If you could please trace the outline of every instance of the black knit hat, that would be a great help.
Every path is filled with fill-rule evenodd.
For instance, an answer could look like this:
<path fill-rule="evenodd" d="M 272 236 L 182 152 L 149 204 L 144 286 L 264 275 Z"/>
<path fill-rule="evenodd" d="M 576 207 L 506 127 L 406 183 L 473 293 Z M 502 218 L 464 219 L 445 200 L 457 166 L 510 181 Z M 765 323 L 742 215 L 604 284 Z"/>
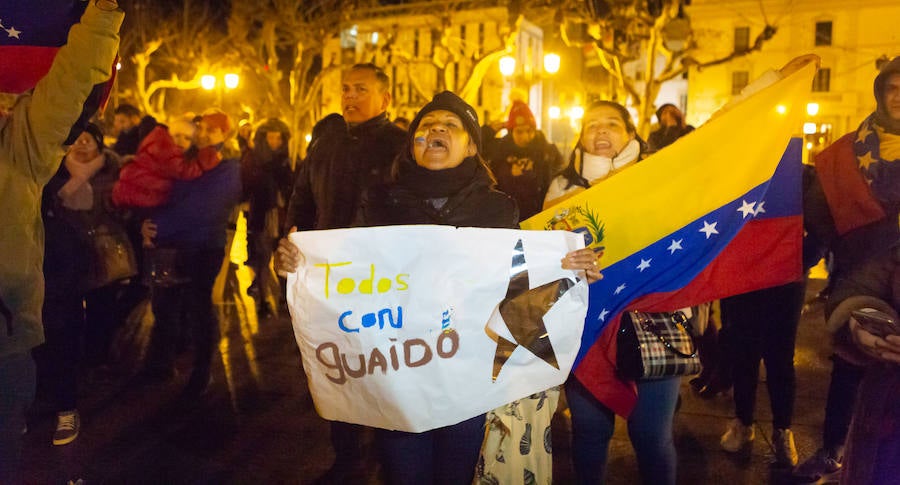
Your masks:
<path fill-rule="evenodd" d="M 105 149 L 104 136 L 100 128 L 96 124 L 92 123 L 87 123 L 85 126 L 84 131 L 92 136 L 96 143 L 99 151 L 101 152 Z"/>
<path fill-rule="evenodd" d="M 457 115 L 461 120 L 471 140 L 475 143 L 478 153 L 482 154 L 482 146 L 481 129 L 477 114 L 475 109 L 458 96 L 450 91 L 444 91 L 434 96 L 434 98 L 420 110 L 410 124 L 408 131 L 410 138 L 414 137 L 416 131 L 424 115 L 432 111 L 443 110 L 449 111 Z"/>

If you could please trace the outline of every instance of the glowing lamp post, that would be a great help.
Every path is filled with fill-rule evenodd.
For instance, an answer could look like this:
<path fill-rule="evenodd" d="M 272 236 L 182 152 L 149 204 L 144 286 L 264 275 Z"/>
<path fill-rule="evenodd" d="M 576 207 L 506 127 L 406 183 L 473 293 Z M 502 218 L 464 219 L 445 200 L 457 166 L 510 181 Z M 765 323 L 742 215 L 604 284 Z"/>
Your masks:
<path fill-rule="evenodd" d="M 221 84 L 215 75 L 207 74 L 200 77 L 200 85 L 204 90 L 209 91 L 216 89 L 218 105 L 221 107 L 223 98 L 223 91 L 236 89 L 239 85 L 240 79 L 239 75 L 234 73 L 228 73 L 223 76 L 223 81 Z"/>

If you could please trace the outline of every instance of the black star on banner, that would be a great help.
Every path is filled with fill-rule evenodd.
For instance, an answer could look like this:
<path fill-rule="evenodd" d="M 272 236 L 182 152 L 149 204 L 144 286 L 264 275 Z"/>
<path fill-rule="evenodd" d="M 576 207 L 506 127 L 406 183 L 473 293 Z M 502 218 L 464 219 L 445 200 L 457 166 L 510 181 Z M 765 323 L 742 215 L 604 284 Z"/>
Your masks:
<path fill-rule="evenodd" d="M 515 341 L 512 342 L 498 335 L 493 370 L 493 380 L 496 380 L 502 368 L 517 346 L 522 346 L 539 358 L 559 370 L 559 365 L 543 320 L 544 316 L 554 305 L 574 284 L 570 279 L 560 279 L 531 289 L 522 240 L 519 239 L 513 251 L 509 283 L 506 297 L 499 303 L 499 313 Z"/>

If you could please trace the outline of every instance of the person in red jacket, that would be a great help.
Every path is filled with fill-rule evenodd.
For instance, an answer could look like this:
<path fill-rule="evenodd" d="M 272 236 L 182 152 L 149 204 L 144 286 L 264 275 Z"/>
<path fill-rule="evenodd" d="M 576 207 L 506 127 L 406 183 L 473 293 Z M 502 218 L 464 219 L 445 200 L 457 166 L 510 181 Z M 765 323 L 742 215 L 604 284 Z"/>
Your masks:
<path fill-rule="evenodd" d="M 139 208 L 152 208 L 162 206 L 167 200 L 175 180 L 192 180 L 217 166 L 221 161 L 221 157 L 215 147 L 205 147 L 201 149 L 184 149 L 177 144 L 172 134 L 167 126 L 159 124 L 140 142 L 137 153 L 133 159 L 122 167 L 118 181 L 113 190 L 113 201 L 118 207 Z M 226 134 L 230 129 L 230 123 L 224 113 L 212 113 L 210 117 Z"/>

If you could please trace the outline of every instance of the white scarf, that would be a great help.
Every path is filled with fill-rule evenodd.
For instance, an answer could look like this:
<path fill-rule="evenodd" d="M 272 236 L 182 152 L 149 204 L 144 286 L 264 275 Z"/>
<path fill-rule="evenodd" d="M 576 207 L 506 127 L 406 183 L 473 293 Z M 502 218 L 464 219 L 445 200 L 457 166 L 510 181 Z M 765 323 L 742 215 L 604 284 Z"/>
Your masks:
<path fill-rule="evenodd" d="M 73 210 L 89 210 L 93 208 L 94 199 L 92 187 L 89 180 L 102 168 L 105 162 L 105 155 L 101 152 L 98 156 L 85 162 L 76 161 L 71 157 L 67 155 L 65 158 L 64 163 L 71 176 L 69 180 L 64 184 L 57 194 L 61 199 L 64 207 Z"/>
<path fill-rule="evenodd" d="M 583 152 L 581 175 L 592 185 L 615 173 L 623 167 L 637 160 L 640 154 L 640 143 L 635 139 L 631 139 L 621 151 L 612 158 L 591 154 L 587 152 Z"/>

